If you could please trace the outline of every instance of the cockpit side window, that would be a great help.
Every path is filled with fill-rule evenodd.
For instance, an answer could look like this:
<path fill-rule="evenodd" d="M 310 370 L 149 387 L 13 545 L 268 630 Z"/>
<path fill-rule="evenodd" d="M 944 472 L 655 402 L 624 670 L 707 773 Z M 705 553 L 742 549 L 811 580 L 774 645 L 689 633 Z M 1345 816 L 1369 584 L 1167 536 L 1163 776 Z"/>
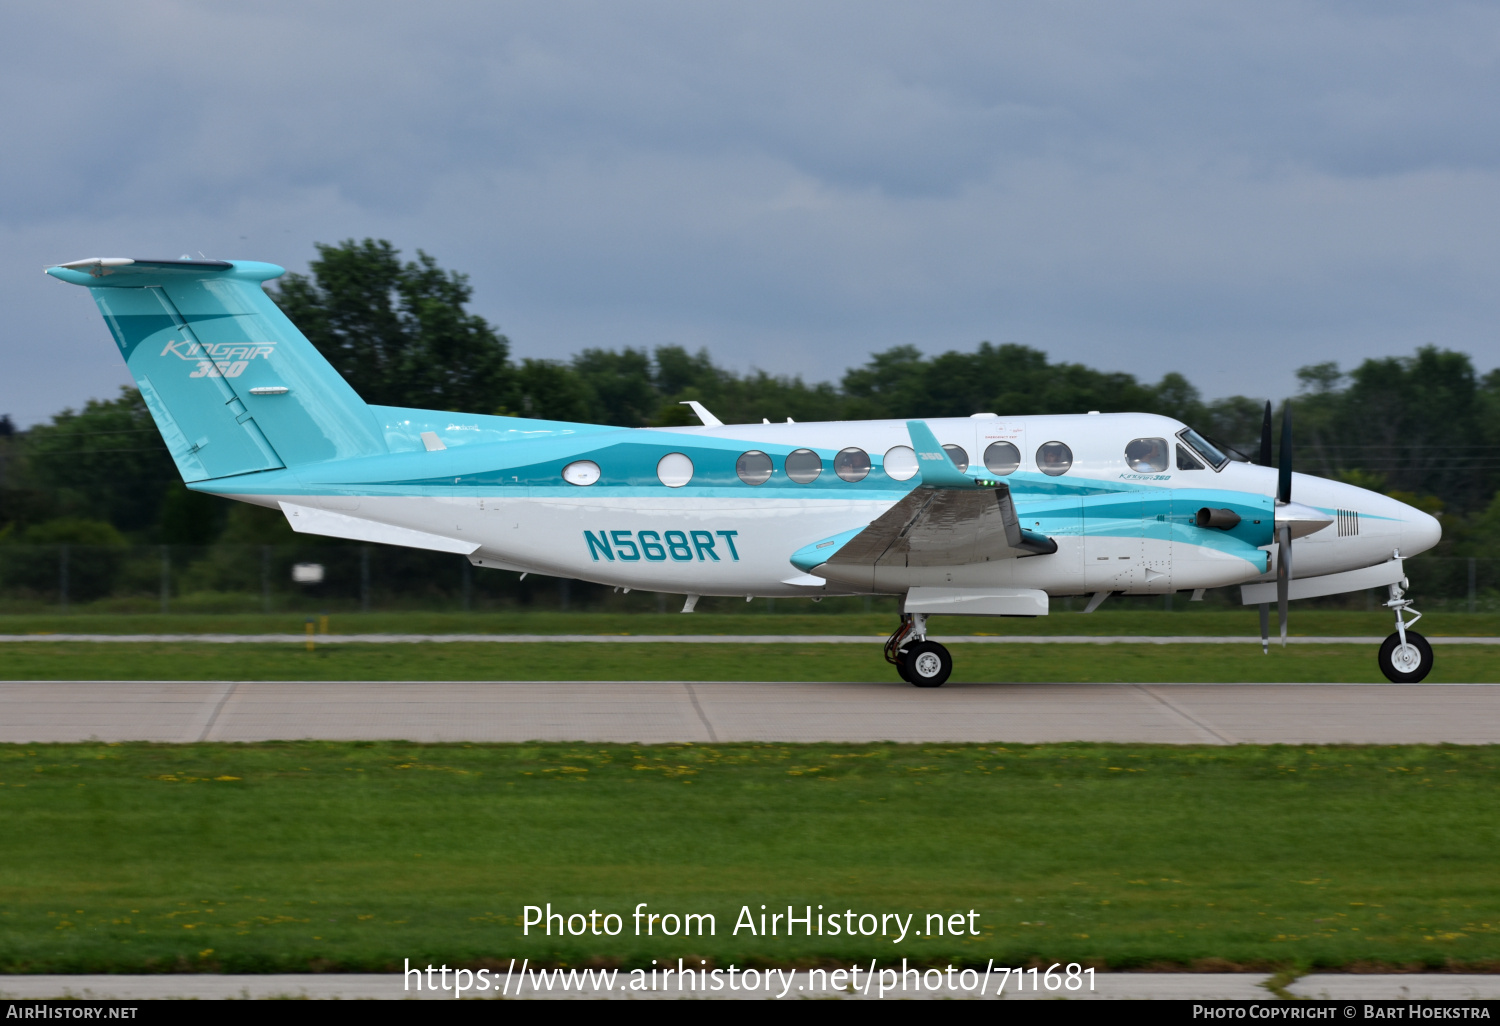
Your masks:
<path fill-rule="evenodd" d="M 1221 470 L 1229 461 L 1229 457 L 1189 427 L 1177 433 L 1178 438 L 1200 457 L 1217 471 Z"/>
<path fill-rule="evenodd" d="M 1176 445 L 1176 470 L 1204 470 L 1204 465 L 1194 456 L 1189 451 L 1185 446 L 1180 443 Z"/>
<path fill-rule="evenodd" d="M 1160 473 L 1169 469 L 1168 445 L 1164 438 L 1137 438 L 1130 441 L 1125 448 L 1126 461 L 1131 470 L 1140 473 Z"/>

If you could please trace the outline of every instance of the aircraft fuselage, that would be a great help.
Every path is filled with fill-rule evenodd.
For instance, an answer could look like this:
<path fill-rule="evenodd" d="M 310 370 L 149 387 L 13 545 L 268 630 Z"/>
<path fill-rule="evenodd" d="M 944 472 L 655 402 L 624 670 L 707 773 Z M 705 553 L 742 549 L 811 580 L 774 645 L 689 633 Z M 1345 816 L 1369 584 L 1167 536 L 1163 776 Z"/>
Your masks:
<path fill-rule="evenodd" d="M 284 503 L 445 537 L 471 546 L 474 565 L 522 570 L 644 590 L 715 595 L 782 596 L 905 592 L 911 586 L 1031 588 L 1056 596 L 1100 592 L 1155 594 L 1265 580 L 1272 571 L 1276 469 L 1231 461 L 1216 468 L 1194 451 L 1179 461 L 1181 422 L 1140 414 L 949 418 L 924 421 L 957 462 L 1008 486 L 1022 526 L 1057 541 L 1056 553 L 954 565 L 877 567 L 868 576 L 832 574 L 816 587 L 788 559 L 798 548 L 870 523 L 922 482 L 897 458 L 912 445 L 905 421 L 794 423 L 630 430 L 556 424 L 520 437 L 499 418 L 434 414 L 431 423 L 418 423 L 386 424 L 386 442 L 407 451 L 204 483 L 203 490 L 273 506 Z M 1437 542 L 1437 523 L 1428 515 L 1388 497 L 1347 484 L 1295 474 L 1297 502 L 1326 514 L 1328 524 L 1294 542 L 1294 576 L 1321 576 L 1416 554 Z M 745 453 L 764 453 L 772 466 L 766 481 L 751 485 L 735 471 Z M 1232 531 L 1197 526 L 1202 509 L 1233 509 L 1241 521 Z M 664 484 L 657 465 L 674 453 L 691 461 L 687 482 Z M 1065 473 L 1043 473 L 1043 448 L 1061 442 L 1073 455 Z M 598 466 L 597 479 L 581 486 L 564 481 L 562 470 L 582 460 Z M 1154 441 L 1166 446 L 1166 467 L 1128 458 L 1127 447 L 1150 450 Z M 789 477 L 786 458 L 799 451 L 816 455 L 819 466 Z M 986 469 L 985 453 L 1000 442 L 1019 464 Z M 852 451 L 854 468 L 838 473 L 839 454 Z"/>

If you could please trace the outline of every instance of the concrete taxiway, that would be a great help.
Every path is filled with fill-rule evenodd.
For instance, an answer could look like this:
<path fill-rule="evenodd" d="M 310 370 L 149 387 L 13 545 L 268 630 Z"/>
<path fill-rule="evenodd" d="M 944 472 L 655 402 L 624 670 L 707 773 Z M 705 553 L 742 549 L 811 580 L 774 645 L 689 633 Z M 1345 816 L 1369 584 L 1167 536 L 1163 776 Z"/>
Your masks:
<path fill-rule="evenodd" d="M 1285 743 L 1500 743 L 1500 685 L 1240 684 L 951 684 L 939 689 L 918 689 L 899 683 L 477 682 L 272 682 L 0 681 L 0 742 L 152 741 L 185 743 L 304 739 L 349 740 L 401 739 L 426 742 L 516 742 L 534 740 L 605 742 L 1019 742 L 1101 741 L 1188 744 Z"/>

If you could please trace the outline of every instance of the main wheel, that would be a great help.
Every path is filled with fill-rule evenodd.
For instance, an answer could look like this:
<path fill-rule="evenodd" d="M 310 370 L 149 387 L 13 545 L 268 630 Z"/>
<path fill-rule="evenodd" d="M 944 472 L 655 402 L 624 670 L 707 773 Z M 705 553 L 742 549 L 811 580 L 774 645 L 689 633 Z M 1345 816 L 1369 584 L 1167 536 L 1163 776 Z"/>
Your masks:
<path fill-rule="evenodd" d="M 949 678 L 953 667 L 952 657 L 946 648 L 940 644 L 929 641 L 920 641 L 907 646 L 902 661 L 905 678 L 916 687 L 939 687 Z"/>
<path fill-rule="evenodd" d="M 905 662 L 906 658 L 906 654 L 898 651 L 894 665 L 898 674 L 902 680 L 908 683 L 913 683 Z"/>
<path fill-rule="evenodd" d="M 1405 633 L 1406 643 L 1402 644 L 1399 633 L 1392 633 L 1381 645 L 1378 658 L 1381 671 L 1391 682 L 1408 684 L 1422 681 L 1432 669 L 1434 657 L 1430 644 L 1421 634 L 1408 629 Z"/>

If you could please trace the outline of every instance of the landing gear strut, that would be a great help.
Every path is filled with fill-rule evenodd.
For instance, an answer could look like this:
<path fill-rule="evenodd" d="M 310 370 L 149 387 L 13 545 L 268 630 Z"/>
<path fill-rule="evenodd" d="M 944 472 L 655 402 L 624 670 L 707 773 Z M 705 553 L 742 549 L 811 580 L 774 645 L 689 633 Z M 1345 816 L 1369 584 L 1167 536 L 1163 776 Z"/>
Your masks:
<path fill-rule="evenodd" d="M 1396 632 L 1387 637 L 1381 646 L 1378 658 L 1380 669 L 1389 680 L 1395 683 L 1418 683 L 1428 675 L 1434 663 L 1432 648 L 1423 635 L 1410 629 L 1423 616 L 1412 607 L 1412 601 L 1403 597 L 1409 582 L 1404 579 L 1400 582 L 1389 585 L 1389 599 L 1384 605 L 1395 612 Z M 1408 611 L 1413 614 L 1410 620 L 1404 618 Z"/>
<path fill-rule="evenodd" d="M 902 622 L 885 644 L 885 657 L 896 669 L 902 679 L 918 687 L 940 687 L 950 676 L 953 666 L 951 654 L 944 646 L 926 638 L 927 613 L 902 614 Z"/>

